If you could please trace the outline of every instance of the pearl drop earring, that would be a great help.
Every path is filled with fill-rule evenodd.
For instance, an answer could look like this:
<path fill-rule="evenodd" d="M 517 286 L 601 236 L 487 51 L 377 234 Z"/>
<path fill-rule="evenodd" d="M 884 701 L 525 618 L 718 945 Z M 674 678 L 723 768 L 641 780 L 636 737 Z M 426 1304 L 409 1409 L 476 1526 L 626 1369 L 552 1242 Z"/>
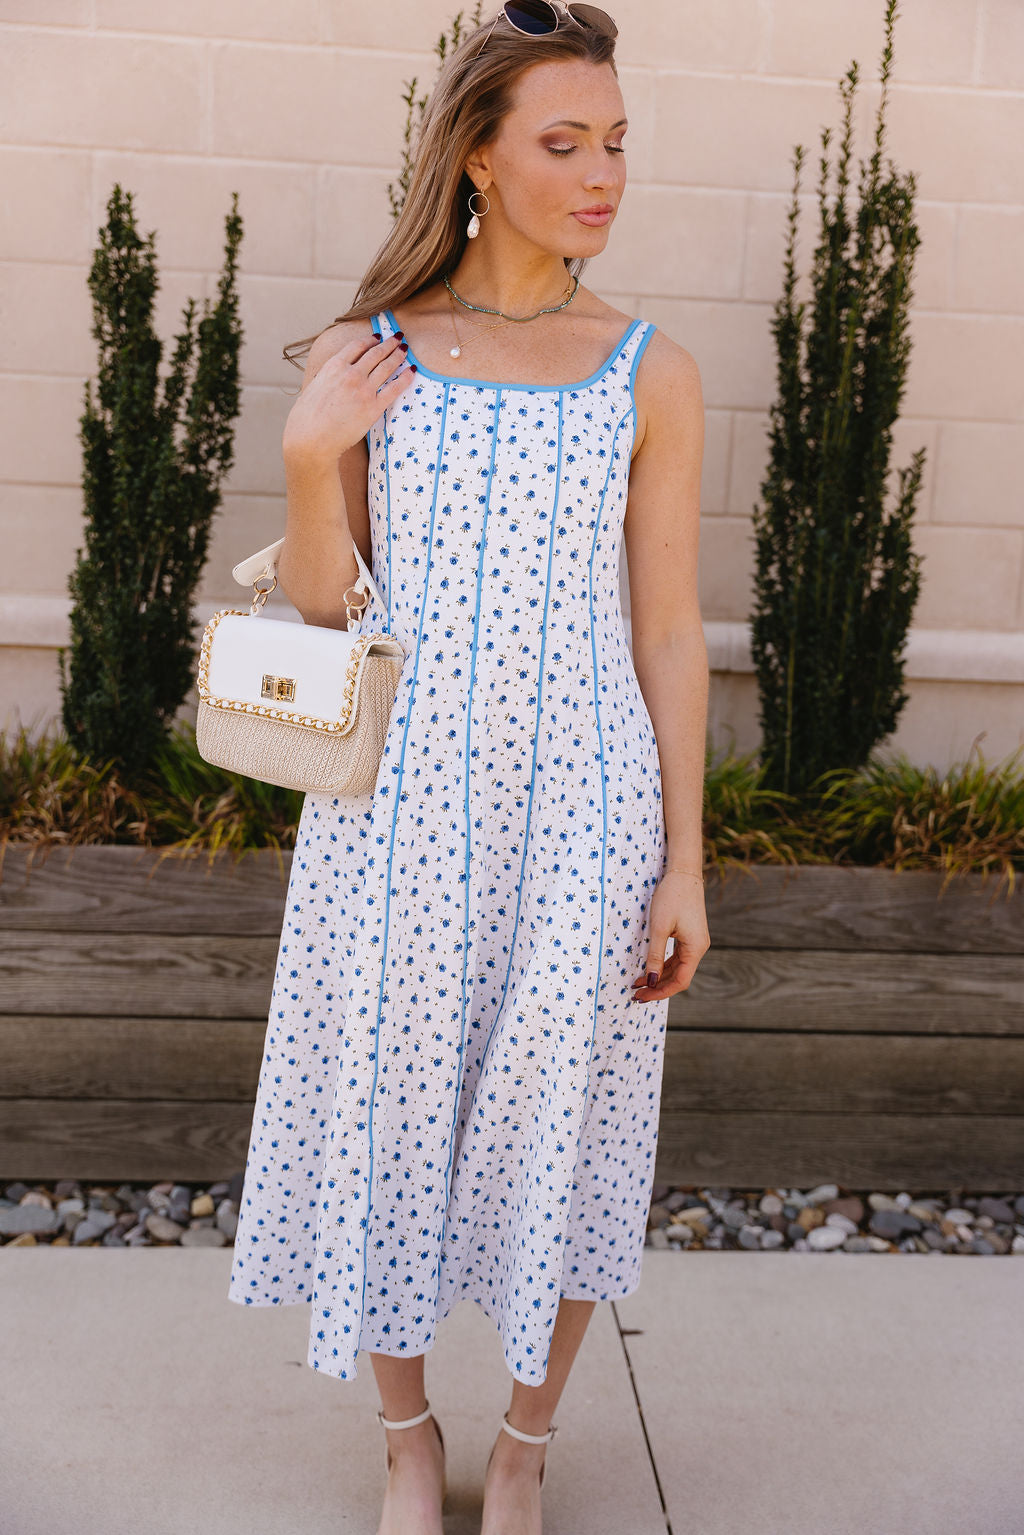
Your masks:
<path fill-rule="evenodd" d="M 467 226 L 467 238 L 472 239 L 478 236 L 480 228 L 480 217 L 477 212 L 473 210 L 472 203 L 475 196 L 483 196 L 487 205 L 483 211 L 485 215 L 489 208 L 489 200 L 484 193 L 478 190 L 471 194 L 467 200 L 472 216 Z"/>

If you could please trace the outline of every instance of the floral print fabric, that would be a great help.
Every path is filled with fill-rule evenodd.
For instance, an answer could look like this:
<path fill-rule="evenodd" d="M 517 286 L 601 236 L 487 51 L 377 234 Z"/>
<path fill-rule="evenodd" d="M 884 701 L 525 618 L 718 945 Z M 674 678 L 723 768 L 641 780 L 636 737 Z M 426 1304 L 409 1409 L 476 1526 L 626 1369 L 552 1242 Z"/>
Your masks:
<path fill-rule="evenodd" d="M 543 1382 L 559 1297 L 618 1298 L 637 1288 L 653 1177 L 668 1004 L 631 1001 L 646 955 L 648 905 L 664 861 L 664 829 L 657 745 L 627 645 L 619 594 L 619 554 L 635 425 L 635 371 L 654 326 L 635 319 L 606 363 L 585 381 L 565 386 L 502 385 L 420 371 L 368 433 L 373 574 L 385 605 L 368 608 L 363 627 L 395 634 L 407 651 L 376 786 L 365 798 L 307 795 L 297 835 L 248 1157 L 228 1298 L 247 1305 L 310 1303 L 309 1365 L 343 1380 L 355 1377 L 358 1349 L 412 1356 L 432 1348 L 438 1324 L 459 1299 L 476 1300 L 499 1329 L 509 1370 L 527 1384 Z M 387 309 L 373 323 L 384 335 L 398 326 Z"/>

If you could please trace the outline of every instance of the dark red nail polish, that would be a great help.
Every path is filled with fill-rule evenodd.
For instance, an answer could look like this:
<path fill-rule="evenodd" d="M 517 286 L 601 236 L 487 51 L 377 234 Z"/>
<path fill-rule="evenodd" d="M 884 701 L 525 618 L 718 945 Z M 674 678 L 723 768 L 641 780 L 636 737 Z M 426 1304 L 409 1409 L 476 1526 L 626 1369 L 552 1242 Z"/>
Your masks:
<path fill-rule="evenodd" d="M 393 334 L 398 338 L 404 337 L 404 332 L 401 330 L 396 330 Z"/>
<path fill-rule="evenodd" d="M 418 371 L 416 363 L 412 363 L 409 365 L 412 371 Z"/>
<path fill-rule="evenodd" d="M 656 973 L 652 972 L 648 972 L 646 978 L 646 986 L 653 989 L 658 983 L 658 977 Z"/>

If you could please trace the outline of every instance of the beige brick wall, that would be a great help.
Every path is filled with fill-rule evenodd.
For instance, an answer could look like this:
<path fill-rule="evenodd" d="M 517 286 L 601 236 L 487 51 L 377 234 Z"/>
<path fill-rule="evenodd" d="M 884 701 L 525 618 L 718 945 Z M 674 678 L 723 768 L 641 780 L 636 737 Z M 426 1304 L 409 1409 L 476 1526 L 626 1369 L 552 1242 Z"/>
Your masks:
<path fill-rule="evenodd" d="M 113 182 L 132 188 L 142 228 L 157 230 L 160 334 L 170 340 L 187 296 L 214 293 L 231 191 L 238 189 L 245 226 L 241 279 L 245 382 L 236 458 L 202 591 L 201 616 L 236 596 L 229 564 L 277 535 L 284 515 L 279 437 L 299 375 L 279 358 L 282 343 L 315 330 L 342 309 L 390 223 L 385 185 L 397 173 L 405 82 L 416 73 L 421 93 L 434 79 L 433 41 L 457 8 L 454 0 L 287 0 L 0 0 L 0 251 L 4 348 L 0 357 L 0 514 L 5 556 L 0 572 L 0 718 L 40 721 L 58 709 L 56 650 L 66 631 L 66 578 L 81 534 L 79 430 L 83 382 L 95 369 L 86 273 Z M 757 704 L 747 641 L 752 555 L 750 513 L 764 468 L 775 359 L 768 322 L 779 287 L 793 144 L 807 145 L 803 261 L 813 245 L 819 127 L 840 121 L 837 82 L 854 56 L 861 62 L 858 153 L 868 153 L 882 39 L 884 0 L 617 0 L 620 78 L 630 119 L 627 192 L 607 253 L 590 264 L 585 281 L 622 310 L 654 321 L 693 352 L 701 368 L 708 413 L 699 583 L 713 672 L 711 727 L 716 740 L 755 745 Z M 904 0 L 897 26 L 889 147 L 901 169 L 916 171 L 922 242 L 914 286 L 912 371 L 896 436 L 894 467 L 922 443 L 928 454 L 916 533 L 926 575 L 907 661 L 912 697 L 893 742 L 923 762 L 962 756 L 978 734 L 991 759 L 1024 741 L 1024 527 L 1020 468 L 1024 449 L 1024 3 L 1020 0 Z"/>

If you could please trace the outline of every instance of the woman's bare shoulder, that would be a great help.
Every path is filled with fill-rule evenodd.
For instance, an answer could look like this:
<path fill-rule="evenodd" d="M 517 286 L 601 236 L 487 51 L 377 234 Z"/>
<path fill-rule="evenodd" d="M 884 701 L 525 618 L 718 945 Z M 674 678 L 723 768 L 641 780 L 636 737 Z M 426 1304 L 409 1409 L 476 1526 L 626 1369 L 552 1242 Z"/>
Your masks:
<path fill-rule="evenodd" d="M 662 330 L 655 326 L 640 362 L 637 373 L 637 382 L 646 379 L 655 385 L 668 383 L 675 387 L 699 387 L 700 377 L 698 365 L 692 353 Z"/>
<path fill-rule="evenodd" d="M 692 353 L 661 330 L 655 328 L 639 362 L 635 382 L 635 393 L 638 421 L 634 458 L 650 432 L 663 428 L 669 433 L 695 429 L 703 420 L 704 405 L 700 370 Z"/>

